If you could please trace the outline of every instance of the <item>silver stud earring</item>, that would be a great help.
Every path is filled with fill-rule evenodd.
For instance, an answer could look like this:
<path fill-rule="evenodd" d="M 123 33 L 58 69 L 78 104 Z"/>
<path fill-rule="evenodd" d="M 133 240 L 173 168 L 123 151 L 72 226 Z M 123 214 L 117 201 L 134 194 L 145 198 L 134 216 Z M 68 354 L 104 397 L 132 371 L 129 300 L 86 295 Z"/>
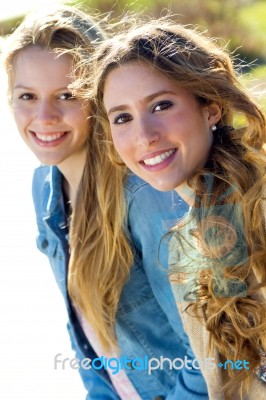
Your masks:
<path fill-rule="evenodd" d="M 212 133 L 213 132 L 217 130 L 217 126 L 215 125 L 214 124 L 211 128 Z"/>

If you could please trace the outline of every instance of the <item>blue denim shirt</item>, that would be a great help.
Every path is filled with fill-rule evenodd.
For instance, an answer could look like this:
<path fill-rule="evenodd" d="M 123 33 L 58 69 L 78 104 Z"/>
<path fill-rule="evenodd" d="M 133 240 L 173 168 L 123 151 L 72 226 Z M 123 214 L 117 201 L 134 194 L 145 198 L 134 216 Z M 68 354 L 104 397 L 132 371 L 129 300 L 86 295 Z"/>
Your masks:
<path fill-rule="evenodd" d="M 158 250 L 161 238 L 171 225 L 187 211 L 187 207 L 176 194 L 159 192 L 132 174 L 125 183 L 125 194 L 128 207 L 127 222 L 135 252 L 135 260 L 131 270 L 130 276 L 123 289 L 117 314 L 116 329 L 120 351 L 120 357 L 129 360 L 147 360 L 165 358 L 172 360 L 177 358 L 184 359 L 186 355 L 190 359 L 194 358 L 177 310 L 167 275 L 167 244 L 163 241 L 160 247 L 160 263 L 158 263 Z M 78 359 L 90 358 L 92 360 L 98 357 L 82 331 L 68 296 L 66 281 L 69 254 L 68 241 L 68 230 L 62 191 L 62 176 L 57 167 L 41 166 L 35 170 L 33 180 L 33 197 L 38 226 L 37 247 L 48 256 L 56 280 L 65 300 L 69 318 L 68 329 L 72 345 Z M 129 363 L 124 370 L 143 400 L 165 399 L 196 400 L 208 400 L 206 385 L 199 370 L 191 368 L 172 368 L 166 359 L 162 367 L 155 369 L 149 373 Z M 83 369 L 79 369 L 84 384 L 88 392 L 87 399 L 98 400 L 110 400 L 119 398 L 105 369 Z"/>

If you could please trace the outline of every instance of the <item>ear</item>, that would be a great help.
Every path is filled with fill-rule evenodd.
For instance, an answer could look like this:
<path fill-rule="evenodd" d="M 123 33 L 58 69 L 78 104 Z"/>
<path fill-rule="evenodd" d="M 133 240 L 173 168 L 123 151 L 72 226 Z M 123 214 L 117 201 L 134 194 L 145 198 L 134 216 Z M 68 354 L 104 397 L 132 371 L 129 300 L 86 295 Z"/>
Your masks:
<path fill-rule="evenodd" d="M 209 128 L 210 128 L 214 125 L 220 121 L 221 117 L 221 107 L 218 105 L 219 104 L 214 102 L 207 106 L 207 111 Z"/>

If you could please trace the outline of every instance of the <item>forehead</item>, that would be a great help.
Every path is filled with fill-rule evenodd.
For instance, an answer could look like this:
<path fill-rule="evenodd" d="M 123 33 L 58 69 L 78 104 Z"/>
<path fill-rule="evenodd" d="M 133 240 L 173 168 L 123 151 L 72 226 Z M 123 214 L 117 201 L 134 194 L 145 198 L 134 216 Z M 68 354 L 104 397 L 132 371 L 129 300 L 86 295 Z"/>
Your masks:
<path fill-rule="evenodd" d="M 46 49 L 33 45 L 19 51 L 16 55 L 13 61 L 13 68 L 15 69 L 19 66 L 26 65 L 32 63 L 38 64 L 36 63 L 42 64 L 43 62 L 47 63 L 51 63 L 55 65 L 65 65 L 69 67 L 72 62 L 72 57 L 68 54 L 59 54 L 55 51 Z"/>
<path fill-rule="evenodd" d="M 136 90 L 140 94 L 146 91 L 149 91 L 153 88 L 159 89 L 161 87 L 169 89 L 177 84 L 177 82 L 173 82 L 167 75 L 159 70 L 154 66 L 143 61 L 131 61 L 124 64 L 119 65 L 110 71 L 106 77 L 104 84 L 104 96 L 109 92 L 115 95 L 116 91 L 121 90 L 124 94 L 129 91 L 133 94 Z"/>
<path fill-rule="evenodd" d="M 154 77 L 155 79 L 170 80 L 166 75 L 153 65 L 147 62 L 143 61 L 133 60 L 135 61 L 130 61 L 123 64 L 117 66 L 109 72 L 106 78 L 106 82 L 108 80 L 119 79 L 119 77 L 126 77 L 130 76 L 134 78 L 143 78 Z"/>
<path fill-rule="evenodd" d="M 167 93 L 179 96 L 194 97 L 192 93 L 181 84 L 180 84 L 178 80 L 174 81 L 163 72 L 152 65 L 141 61 L 133 61 L 120 65 L 111 71 L 109 73 L 105 81 L 103 95 L 104 104 L 109 107 L 114 106 L 114 103 L 127 104 L 144 99 L 148 99 L 156 94 L 157 95 Z"/>
<path fill-rule="evenodd" d="M 11 86 L 18 84 L 24 84 L 31 87 L 33 83 L 37 83 L 45 80 L 47 84 L 52 83 L 54 84 L 58 81 L 67 80 L 69 84 L 71 80 L 69 76 L 72 66 L 72 57 L 68 54 L 60 54 L 60 55 L 53 51 L 37 47 L 38 46 L 31 46 L 18 52 L 13 62 L 12 76 L 10 76 L 11 82 Z"/>

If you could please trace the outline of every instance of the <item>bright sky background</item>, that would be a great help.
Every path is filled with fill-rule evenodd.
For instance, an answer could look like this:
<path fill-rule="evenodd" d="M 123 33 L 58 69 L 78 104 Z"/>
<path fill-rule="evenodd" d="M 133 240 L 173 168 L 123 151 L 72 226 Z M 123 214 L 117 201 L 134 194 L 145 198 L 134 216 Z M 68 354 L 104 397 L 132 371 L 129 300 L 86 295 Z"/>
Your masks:
<path fill-rule="evenodd" d="M 35 9 L 41 6 L 51 4 L 62 3 L 66 3 L 66 1 L 62 0 L 10 0 L 6 0 L 4 6 L 1 7 L 0 20 L 3 20 L 10 17 L 23 14 L 33 9 Z"/>
<path fill-rule="evenodd" d="M 85 400 L 85 391 L 78 372 L 69 368 L 62 371 L 54 369 L 54 356 L 58 353 L 62 353 L 64 357 L 74 358 L 66 328 L 67 318 L 62 296 L 57 286 L 48 261 L 45 256 L 38 251 L 35 245 L 36 225 L 31 195 L 31 184 L 33 169 L 40 164 L 23 142 L 18 133 L 6 103 L 5 88 L 5 77 L 0 69 L 0 132 L 1 136 L 0 157 L 1 190 L 0 197 L 1 220 L 0 225 L 0 312 L 1 318 L 0 341 L 0 374 L 1 378 L 0 393 L 0 399 L 9 400 L 25 399 L 30 400 Z M 0 19 L 3 19 L 4 14 L 9 16 L 30 10 L 33 5 L 55 3 L 55 1 L 22 0 L 16 1 L 8 0 L 1 11 Z"/>

